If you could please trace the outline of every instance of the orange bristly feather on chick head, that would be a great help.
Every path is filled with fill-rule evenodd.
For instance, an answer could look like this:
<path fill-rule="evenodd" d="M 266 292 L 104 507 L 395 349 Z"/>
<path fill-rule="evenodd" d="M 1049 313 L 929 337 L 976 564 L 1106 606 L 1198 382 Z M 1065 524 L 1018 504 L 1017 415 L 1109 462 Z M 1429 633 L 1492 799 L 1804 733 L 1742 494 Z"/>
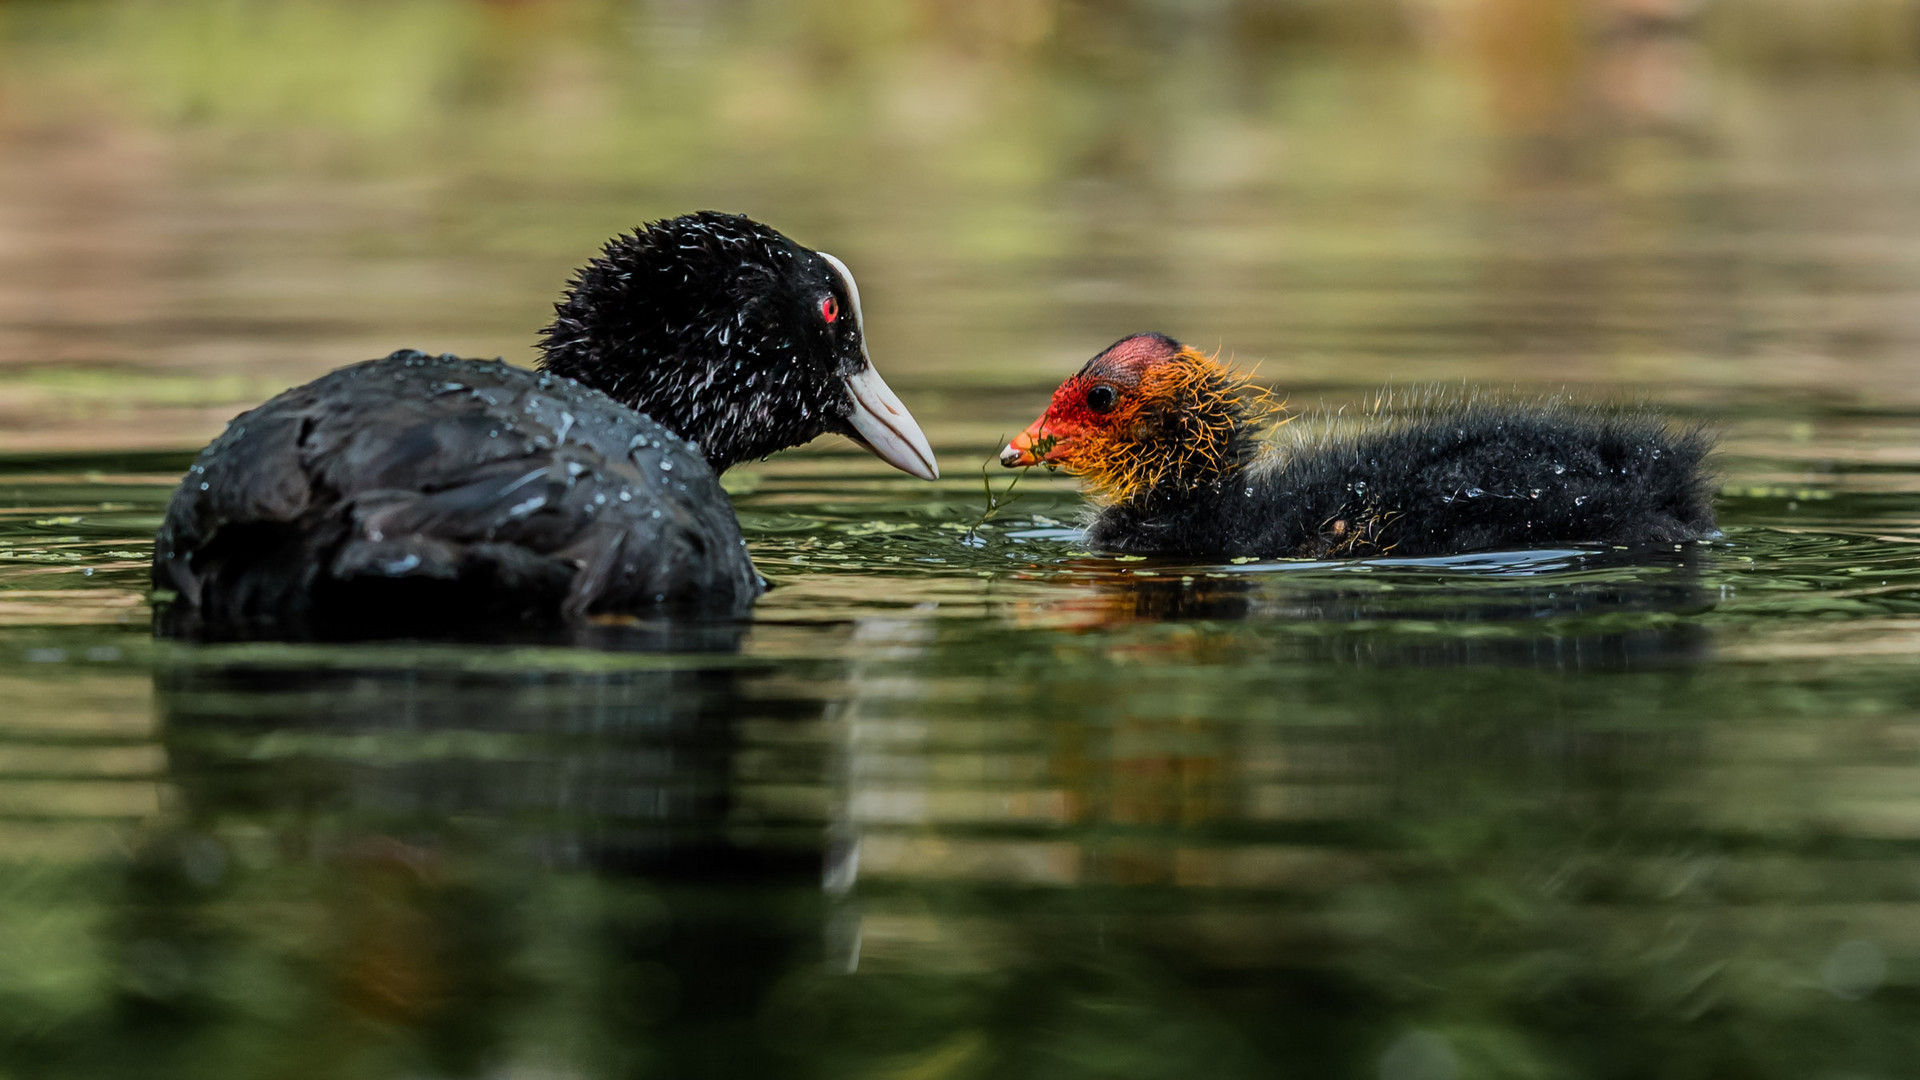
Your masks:
<path fill-rule="evenodd" d="M 1046 412 L 1003 450 L 1001 461 L 1009 467 L 1042 464 L 1059 467 L 1086 480 L 1091 495 L 1104 502 L 1121 503 L 1158 491 L 1185 490 L 1213 481 L 1248 463 L 1257 451 L 1259 422 L 1270 409 L 1266 392 L 1252 386 L 1249 377 L 1196 350 L 1158 334 L 1137 334 L 1115 343 L 1058 387 Z"/>

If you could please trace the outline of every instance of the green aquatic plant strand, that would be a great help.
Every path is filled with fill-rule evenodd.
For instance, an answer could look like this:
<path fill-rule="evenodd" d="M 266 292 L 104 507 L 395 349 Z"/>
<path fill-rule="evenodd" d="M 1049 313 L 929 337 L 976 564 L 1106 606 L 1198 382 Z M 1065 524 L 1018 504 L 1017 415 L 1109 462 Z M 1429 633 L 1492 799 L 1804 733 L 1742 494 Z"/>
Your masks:
<path fill-rule="evenodd" d="M 997 498 L 992 490 L 989 468 L 997 462 L 993 457 L 983 462 L 981 470 L 982 483 L 986 504 L 978 518 L 967 527 L 966 536 L 969 542 L 977 541 L 977 530 L 989 521 L 1002 509 L 1022 497 L 1013 493 L 1016 487 L 1032 466 L 1024 466 L 1013 477 L 1003 492 Z M 1034 452 L 1036 456 L 1043 456 L 1054 440 L 1051 436 L 1035 442 Z"/>

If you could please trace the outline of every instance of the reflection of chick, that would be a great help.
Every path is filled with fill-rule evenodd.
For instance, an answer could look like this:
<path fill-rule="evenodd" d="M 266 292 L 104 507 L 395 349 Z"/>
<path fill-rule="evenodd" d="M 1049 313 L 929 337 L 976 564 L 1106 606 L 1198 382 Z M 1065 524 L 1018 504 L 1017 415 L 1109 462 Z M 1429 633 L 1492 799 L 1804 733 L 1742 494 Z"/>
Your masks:
<path fill-rule="evenodd" d="M 1260 398 L 1241 374 L 1162 335 L 1142 333 L 1115 343 L 1060 386 L 1046 412 L 1001 454 L 1005 465 L 1055 464 L 1084 477 L 1095 494 L 1110 503 L 1087 532 L 1090 546 L 1115 551 L 1267 557 L 1425 556 L 1573 544 L 1646 545 L 1704 538 L 1715 531 L 1705 459 L 1711 442 L 1700 430 L 1672 431 L 1656 414 L 1608 411 L 1556 402 L 1429 396 L 1345 432 L 1332 427 L 1295 437 L 1277 453 L 1261 453 Z"/>
<path fill-rule="evenodd" d="M 1021 629 L 1091 630 L 1123 623 L 1198 620 L 1228 621 L 1246 618 L 1252 611 L 1253 591 L 1259 580 L 1252 575 L 1220 575 L 1201 570 L 1117 570 L 1110 559 L 1078 558 L 1064 561 L 1061 567 L 1075 572 L 1075 581 L 1086 581 L 1095 587 L 1057 590 L 1011 602 L 1006 607 L 1006 618 Z M 1125 651 L 1139 646 L 1116 642 L 1105 647 Z"/>
<path fill-rule="evenodd" d="M 352 896 L 348 911 L 342 913 L 341 940 L 336 965 L 342 1002 L 354 1013 L 380 1022 L 405 1027 L 414 1027 L 445 1005 L 449 991 L 441 930 L 423 907 L 424 894 L 432 890 L 432 854 L 382 836 L 358 844 L 350 857 Z"/>
<path fill-rule="evenodd" d="M 382 1032 L 363 1049 L 383 1053 L 405 1047 L 434 1075 L 473 1075 L 498 1056 L 505 1031 L 502 1008 L 518 996 L 524 984 L 512 966 L 519 942 L 500 918 L 499 897 L 477 888 L 441 850 L 418 847 L 384 835 L 368 835 L 355 840 L 340 854 L 335 879 L 344 887 L 329 905 L 331 932 L 326 965 L 332 973 L 333 1008 L 355 1021 L 342 1030 L 323 1023 L 315 1027 L 351 1042 Z M 346 1041 L 333 1048 L 337 1057 L 353 1051 Z"/>

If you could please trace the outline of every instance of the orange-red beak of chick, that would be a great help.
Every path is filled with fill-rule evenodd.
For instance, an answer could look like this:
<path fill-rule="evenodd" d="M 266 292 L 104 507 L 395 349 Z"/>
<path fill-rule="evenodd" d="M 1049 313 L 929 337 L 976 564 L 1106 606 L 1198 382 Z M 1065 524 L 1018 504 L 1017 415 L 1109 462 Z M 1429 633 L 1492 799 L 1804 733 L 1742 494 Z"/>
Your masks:
<path fill-rule="evenodd" d="M 1014 467 L 1039 465 L 1055 459 L 1064 453 L 1064 438 L 1049 421 L 1053 413 L 1050 409 L 1009 443 L 1001 452 L 1000 459 L 1003 466 Z"/>
<path fill-rule="evenodd" d="M 1000 462 L 1007 467 L 1033 466 L 1040 463 L 1041 458 L 1034 453 L 1035 440 L 1044 436 L 1042 428 L 1044 418 L 1037 421 L 1027 429 L 1010 441 L 1000 454 Z"/>

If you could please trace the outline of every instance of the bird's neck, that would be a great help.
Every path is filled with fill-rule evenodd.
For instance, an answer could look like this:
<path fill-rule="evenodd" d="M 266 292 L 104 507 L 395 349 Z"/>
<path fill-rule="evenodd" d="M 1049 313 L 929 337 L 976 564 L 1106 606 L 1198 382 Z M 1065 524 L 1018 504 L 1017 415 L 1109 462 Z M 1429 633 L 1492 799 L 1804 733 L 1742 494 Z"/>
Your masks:
<path fill-rule="evenodd" d="M 809 439 L 826 428 L 813 404 L 796 405 L 791 415 L 773 407 L 764 389 L 738 385 L 741 351 L 717 352 L 693 330 L 676 330 L 628 316 L 636 305 L 575 304 L 571 295 L 546 333 L 540 367 L 553 374 L 574 379 L 653 419 L 680 437 L 696 444 L 715 473 Z M 754 376 L 762 383 L 777 379 L 773 373 Z"/>
<path fill-rule="evenodd" d="M 581 269 L 555 307 L 555 320 L 542 331 L 540 368 L 603 392 L 696 445 L 716 472 L 787 444 L 762 448 L 777 427 L 768 416 L 747 416 L 729 396 L 731 371 L 740 367 L 729 354 L 717 354 L 704 325 L 691 318 L 699 306 L 688 297 L 721 288 L 707 277 L 688 278 L 684 274 L 662 275 L 653 249 L 638 237 L 622 237 Z"/>

